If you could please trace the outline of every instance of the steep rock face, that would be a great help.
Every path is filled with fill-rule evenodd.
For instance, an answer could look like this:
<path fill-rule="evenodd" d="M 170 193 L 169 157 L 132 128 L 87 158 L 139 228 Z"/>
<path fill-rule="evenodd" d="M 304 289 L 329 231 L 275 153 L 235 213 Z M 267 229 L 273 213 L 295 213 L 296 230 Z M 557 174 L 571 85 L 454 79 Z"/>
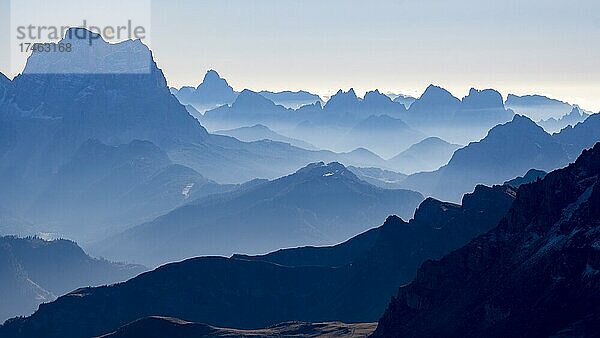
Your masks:
<path fill-rule="evenodd" d="M 427 259 L 437 258 L 461 246 L 471 238 L 493 227 L 510 206 L 514 198 L 512 187 L 479 187 L 471 196 L 465 196 L 463 207 L 430 199 L 422 203 L 414 219 L 409 224 L 395 216 L 390 216 L 382 226 L 362 234 L 340 245 L 316 248 L 312 247 L 283 250 L 264 256 L 236 256 L 230 259 L 220 258 L 198 258 L 164 266 L 119 285 L 78 290 L 44 306 L 31 317 L 10 322 L 0 328 L 1 337 L 86 337 L 111 332 L 137 319 L 157 314 L 225 327 L 257 328 L 292 320 L 298 320 L 318 322 L 336 320 L 347 322 L 366 322 L 378 319 L 398 286 L 412 280 L 420 263 Z"/>
<path fill-rule="evenodd" d="M 543 180 L 521 186 L 513 206 L 496 228 L 438 261 L 429 261 L 423 264 L 414 281 L 401 289 L 381 319 L 374 336 L 397 337 L 453 336 L 460 337 L 553 336 L 586 336 L 597 333 L 600 310 L 600 257 L 598 246 L 600 239 L 600 142 L 593 149 L 584 151 L 575 163 L 547 175 Z"/>

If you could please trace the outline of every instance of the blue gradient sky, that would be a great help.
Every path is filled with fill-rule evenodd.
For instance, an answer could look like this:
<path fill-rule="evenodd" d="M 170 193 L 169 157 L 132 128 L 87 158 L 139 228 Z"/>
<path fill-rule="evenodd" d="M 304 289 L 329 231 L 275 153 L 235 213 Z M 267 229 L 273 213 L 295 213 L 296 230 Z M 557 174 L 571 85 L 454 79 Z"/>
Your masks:
<path fill-rule="evenodd" d="M 461 98 L 470 87 L 499 89 L 503 93 L 541 93 L 582 105 L 585 109 L 600 110 L 600 2 L 596 0 L 568 1 L 481 1 L 461 0 L 397 1 L 309 0 L 295 1 L 273 0 L 154 0 L 152 8 L 152 46 L 157 60 L 172 86 L 197 85 L 208 68 L 215 68 L 237 89 L 307 89 L 326 95 L 340 88 L 354 87 L 360 92 L 375 88 L 418 95 L 430 82 L 443 86 Z"/>

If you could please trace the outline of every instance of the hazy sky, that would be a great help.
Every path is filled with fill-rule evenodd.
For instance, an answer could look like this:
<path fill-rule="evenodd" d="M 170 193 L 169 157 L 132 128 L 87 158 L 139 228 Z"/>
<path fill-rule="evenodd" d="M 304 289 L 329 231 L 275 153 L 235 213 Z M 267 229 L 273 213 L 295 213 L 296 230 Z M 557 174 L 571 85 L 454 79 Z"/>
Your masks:
<path fill-rule="evenodd" d="M 208 68 L 215 68 L 237 89 L 308 89 L 325 95 L 338 89 L 354 87 L 360 92 L 376 88 L 385 91 L 401 92 L 418 95 L 430 83 L 442 85 L 461 98 L 469 88 L 495 88 L 504 93 L 541 93 L 582 105 L 585 109 L 600 110 L 600 0 L 568 1 L 517 1 L 423 0 L 417 1 L 289 0 L 153 0 L 151 40 L 155 57 L 172 86 L 197 85 Z"/>

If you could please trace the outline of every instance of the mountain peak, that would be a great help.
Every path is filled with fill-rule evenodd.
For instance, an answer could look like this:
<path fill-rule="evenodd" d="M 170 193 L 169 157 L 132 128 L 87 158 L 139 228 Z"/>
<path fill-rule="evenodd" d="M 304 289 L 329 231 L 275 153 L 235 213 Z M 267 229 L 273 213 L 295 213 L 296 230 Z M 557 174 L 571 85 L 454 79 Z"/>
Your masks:
<path fill-rule="evenodd" d="M 216 71 L 212 69 L 208 70 L 204 77 L 203 82 L 214 81 L 212 80 L 217 80 L 221 79 L 221 78 L 217 71 Z"/>
<path fill-rule="evenodd" d="M 275 105 L 272 101 L 266 98 L 258 93 L 248 89 L 244 89 L 238 96 L 231 107 L 235 108 L 250 109 L 256 110 L 257 109 L 270 108 Z"/>
<path fill-rule="evenodd" d="M 33 52 L 28 59 L 23 74 L 150 74 L 157 68 L 153 60 L 152 53 L 148 47 L 139 40 L 128 40 L 113 44 L 106 41 L 98 34 L 83 28 L 71 28 L 65 33 L 65 37 L 58 44 L 64 44 L 68 43 L 75 46 L 70 53 L 55 53 Z"/>
<path fill-rule="evenodd" d="M 420 99 L 427 98 L 441 98 L 454 99 L 459 100 L 455 97 L 448 91 L 442 87 L 436 85 L 430 84 L 421 96 Z"/>
<path fill-rule="evenodd" d="M 452 110 L 456 109 L 460 105 L 461 101 L 457 98 L 453 96 L 450 92 L 443 88 L 432 84 L 427 87 L 427 88 L 417 101 L 411 105 L 411 108 L 419 110 L 420 109 L 437 109 L 442 108 L 448 113 Z"/>
<path fill-rule="evenodd" d="M 480 90 L 473 88 L 471 88 L 468 95 L 463 98 L 462 102 L 466 105 L 468 109 L 504 109 L 504 102 L 501 94 L 497 91 L 492 89 L 488 89 Z"/>
<path fill-rule="evenodd" d="M 312 163 L 303 168 L 299 169 L 294 175 L 301 175 L 306 177 L 315 178 L 338 178 L 340 177 L 349 178 L 353 180 L 359 180 L 356 176 L 342 164 L 338 162 L 332 162 L 327 164 L 323 162 L 315 162 L 317 163 Z"/>
<path fill-rule="evenodd" d="M 341 89 L 334 95 L 330 97 L 330 98 L 325 105 L 324 109 L 351 109 L 356 108 L 356 105 L 360 103 L 360 101 L 357 96 L 353 88 L 352 88 L 347 92 L 345 92 Z"/>

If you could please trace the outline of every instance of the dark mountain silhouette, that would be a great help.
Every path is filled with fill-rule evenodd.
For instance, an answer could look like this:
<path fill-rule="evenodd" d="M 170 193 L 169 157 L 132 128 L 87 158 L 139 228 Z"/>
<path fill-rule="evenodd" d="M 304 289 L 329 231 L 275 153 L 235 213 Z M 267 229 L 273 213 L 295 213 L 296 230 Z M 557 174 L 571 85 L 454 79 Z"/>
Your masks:
<path fill-rule="evenodd" d="M 538 181 L 538 180 L 542 179 L 546 176 L 547 172 L 540 170 L 534 169 L 530 169 L 524 176 L 515 178 L 504 183 L 505 185 L 509 185 L 513 187 L 517 188 L 524 184 L 527 184 Z"/>
<path fill-rule="evenodd" d="M 417 99 L 411 96 L 400 94 L 393 99 L 394 102 L 400 103 L 404 105 L 406 109 L 410 108 L 410 107 Z"/>
<path fill-rule="evenodd" d="M 183 87 L 179 89 L 172 88 L 171 91 L 183 105 L 191 105 L 200 112 L 202 112 L 224 105 L 232 104 L 238 95 L 225 79 L 221 78 L 215 70 L 209 70 L 206 74 L 201 84 L 197 88 L 189 87 Z"/>
<path fill-rule="evenodd" d="M 380 320 L 375 337 L 503 337 L 512 336 L 535 337 L 561 336 L 578 337 L 597 336 L 600 316 L 600 264 L 598 258 L 600 215 L 600 187 L 598 180 L 600 176 L 600 142 L 593 149 L 584 151 L 577 161 L 566 168 L 551 172 L 541 181 L 521 186 L 514 204 L 496 228 L 474 240 L 462 248 L 437 261 L 429 261 L 423 264 L 413 282 L 401 288 Z"/>
<path fill-rule="evenodd" d="M 568 103 L 540 95 L 530 95 L 518 96 L 513 94 L 509 94 L 504 105 L 518 114 L 527 116 L 536 121 L 544 119 L 553 118 L 558 119 L 567 114 L 572 110 L 573 106 Z"/>
<path fill-rule="evenodd" d="M 408 177 L 403 183 L 404 187 L 422 192 L 423 194 L 454 201 L 458 200 L 462 194 L 471 190 L 478 184 L 494 184 L 506 181 L 522 174 L 532 168 L 548 171 L 564 166 L 574 159 L 570 154 L 581 153 L 581 148 L 577 151 L 568 151 L 567 146 L 559 139 L 550 135 L 528 118 L 517 114 L 512 121 L 492 128 L 484 139 L 479 142 L 474 142 L 463 148 L 456 151 L 447 165 L 433 172 L 415 174 Z"/>
<path fill-rule="evenodd" d="M 241 141 L 248 142 L 258 141 L 266 139 L 279 142 L 288 143 L 294 146 L 310 150 L 317 150 L 314 146 L 304 141 L 297 139 L 287 137 L 276 132 L 263 125 L 258 124 L 250 127 L 244 127 L 228 130 L 222 130 L 214 131 L 215 134 L 230 136 L 235 138 Z"/>
<path fill-rule="evenodd" d="M 429 199 L 422 203 L 411 222 L 407 223 L 395 216 L 389 217 L 383 226 L 364 233 L 342 244 L 330 247 L 284 250 L 261 257 L 237 256 L 229 259 L 212 257 L 198 258 L 163 266 L 149 273 L 143 274 L 125 283 L 107 287 L 79 289 L 43 307 L 30 317 L 14 320 L 0 327 L 0 335 L 5 338 L 40 336 L 48 337 L 87 337 L 112 332 L 124 325 L 138 319 L 158 314 L 223 327 L 258 328 L 292 320 L 319 322 L 325 321 L 368 322 L 378 318 L 398 286 L 408 282 L 414 277 L 417 268 L 424 260 L 439 258 L 496 225 L 509 208 L 514 198 L 514 190 L 508 186 L 491 188 L 480 186 L 471 194 L 465 196 L 463 206 Z"/>
<path fill-rule="evenodd" d="M 351 166 L 347 168 L 356 175 L 362 180 L 379 187 L 387 189 L 398 189 L 400 186 L 402 181 L 406 180 L 407 175 L 400 173 L 373 167 L 368 168 L 364 168 L 354 167 Z"/>
<path fill-rule="evenodd" d="M 34 312 L 40 303 L 54 301 L 56 297 L 82 286 L 94 286 L 123 281 L 132 277 L 145 270 L 143 266 L 119 264 L 91 258 L 79 247 L 73 242 L 65 240 L 45 241 L 35 237 L 21 238 L 7 236 L 0 238 L 0 299 L 0 322 L 19 315 L 29 315 Z"/>
<path fill-rule="evenodd" d="M 548 132 L 552 133 L 557 132 L 569 126 L 575 126 L 577 123 L 584 122 L 590 115 L 583 111 L 578 107 L 574 106 L 570 113 L 563 116 L 558 119 L 552 118 L 553 117 L 543 120 L 541 120 L 537 123 L 541 126 Z"/>
<path fill-rule="evenodd" d="M 390 157 L 397 153 L 398 149 L 406 149 L 411 145 L 424 139 L 426 135 L 410 127 L 402 120 L 385 115 L 373 115 L 360 122 L 349 131 L 343 142 L 344 146 L 352 148 L 364 147 L 377 153 L 385 157 Z"/>
<path fill-rule="evenodd" d="M 318 95 L 310 93 L 306 91 L 299 91 L 295 92 L 289 91 L 276 92 L 266 91 L 262 91 L 258 93 L 272 101 L 276 104 L 281 105 L 287 108 L 297 109 L 305 105 L 312 104 L 316 102 L 321 102 L 321 99 Z"/>
<path fill-rule="evenodd" d="M 288 322 L 275 325 L 265 329 L 249 330 L 218 328 L 204 324 L 189 322 L 174 318 L 153 316 L 140 319 L 123 326 L 114 332 L 101 336 L 101 338 L 161 338 L 165 337 L 176 338 L 232 337 L 293 337 L 298 338 L 321 337 L 339 338 L 365 337 L 372 333 L 376 327 L 376 323 L 348 324 L 337 322 L 316 323 L 296 322 Z"/>
<path fill-rule="evenodd" d="M 194 256 L 210 254 L 230 255 L 235 252 L 248 253 L 261 253 L 280 248 L 311 244 L 322 245 L 338 243 L 374 226 L 390 214 L 399 214 L 408 219 L 422 200 L 422 195 L 411 191 L 381 189 L 360 180 L 340 163 L 315 163 L 299 170 L 294 174 L 244 190 L 200 199 L 160 217 L 153 221 L 133 228 L 114 238 L 107 240 L 101 254 L 110 257 L 126 257 L 131 261 L 143 262 L 153 265 Z"/>
<path fill-rule="evenodd" d="M 405 173 L 411 174 L 416 172 L 431 171 L 435 170 L 448 163 L 455 151 L 462 146 L 449 143 L 437 137 L 429 137 L 411 146 L 406 150 L 389 159 L 388 166 Z"/>

